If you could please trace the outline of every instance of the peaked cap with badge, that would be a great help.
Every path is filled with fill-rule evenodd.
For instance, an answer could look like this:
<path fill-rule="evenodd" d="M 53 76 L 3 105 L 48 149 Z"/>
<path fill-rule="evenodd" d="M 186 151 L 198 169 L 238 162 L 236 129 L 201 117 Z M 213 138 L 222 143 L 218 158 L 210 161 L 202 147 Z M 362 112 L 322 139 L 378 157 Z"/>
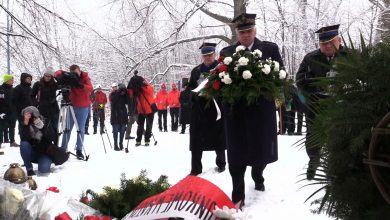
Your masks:
<path fill-rule="evenodd" d="M 256 14 L 253 14 L 243 13 L 239 15 L 232 20 L 232 23 L 234 23 L 236 28 L 238 31 L 242 31 L 251 29 L 255 27 L 255 22 Z"/>
<path fill-rule="evenodd" d="M 339 28 L 340 24 L 336 24 L 338 25 L 334 25 L 322 27 L 314 33 L 317 33 L 319 38 L 319 42 L 322 43 L 326 43 L 333 40 L 335 37 L 339 35 Z"/>

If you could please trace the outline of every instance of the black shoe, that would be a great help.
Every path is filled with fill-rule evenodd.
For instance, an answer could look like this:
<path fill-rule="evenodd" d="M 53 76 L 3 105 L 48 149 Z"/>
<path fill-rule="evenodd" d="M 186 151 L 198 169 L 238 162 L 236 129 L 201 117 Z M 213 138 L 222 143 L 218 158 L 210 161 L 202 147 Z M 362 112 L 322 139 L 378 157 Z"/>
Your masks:
<path fill-rule="evenodd" d="M 89 135 L 89 133 L 87 132 L 83 133 L 86 135 Z"/>
<path fill-rule="evenodd" d="M 129 139 L 135 139 L 135 137 L 129 136 Z"/>
<path fill-rule="evenodd" d="M 100 134 L 104 134 L 105 132 L 104 131 L 100 131 Z"/>
<path fill-rule="evenodd" d="M 33 176 L 37 174 L 32 170 L 27 170 L 27 176 Z"/>
<path fill-rule="evenodd" d="M 96 134 L 98 132 L 94 131 L 93 134 Z"/>
<path fill-rule="evenodd" d="M 3 141 L 5 142 L 3 143 L 9 143 L 11 142 L 7 139 Z"/>
<path fill-rule="evenodd" d="M 287 134 L 288 136 L 292 136 L 294 134 L 292 132 L 288 132 Z"/>
<path fill-rule="evenodd" d="M 260 191 L 265 191 L 265 187 L 263 183 L 255 183 L 255 190 Z"/>
<path fill-rule="evenodd" d="M 217 167 L 215 168 L 218 173 L 220 173 L 224 172 L 226 168 L 224 167 Z"/>
<path fill-rule="evenodd" d="M 84 156 L 81 150 L 77 150 L 76 153 L 78 159 L 83 160 L 84 160 Z"/>
<path fill-rule="evenodd" d="M 145 141 L 145 146 L 149 146 L 150 145 L 150 141 Z"/>
<path fill-rule="evenodd" d="M 164 129 L 164 132 L 167 132 L 167 129 Z"/>
<path fill-rule="evenodd" d="M 186 131 L 181 131 L 180 134 L 184 134 L 185 132 Z"/>
<path fill-rule="evenodd" d="M 121 150 L 125 149 L 123 147 L 123 143 L 120 143 L 119 148 Z"/>
<path fill-rule="evenodd" d="M 136 141 L 135 146 L 137 147 L 141 145 L 141 142 L 140 141 Z"/>
<path fill-rule="evenodd" d="M 116 151 L 120 151 L 120 149 L 116 144 L 114 147 L 115 152 Z"/>
<path fill-rule="evenodd" d="M 295 133 L 293 134 L 295 135 L 302 135 L 302 132 L 297 132 Z"/>
<path fill-rule="evenodd" d="M 190 176 L 197 176 L 203 172 L 199 172 L 191 171 L 189 175 Z"/>

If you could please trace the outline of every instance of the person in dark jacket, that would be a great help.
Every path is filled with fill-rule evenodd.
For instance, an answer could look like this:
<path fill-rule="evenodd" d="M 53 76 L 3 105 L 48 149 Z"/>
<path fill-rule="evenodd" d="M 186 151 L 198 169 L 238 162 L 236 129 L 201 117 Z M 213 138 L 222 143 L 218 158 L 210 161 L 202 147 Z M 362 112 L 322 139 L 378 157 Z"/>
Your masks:
<path fill-rule="evenodd" d="M 125 85 L 123 84 L 119 84 L 118 89 L 113 91 L 110 96 L 111 102 L 111 113 L 110 122 L 112 126 L 113 130 L 114 148 L 115 151 L 123 150 L 123 143 L 124 135 L 126 130 L 126 126 L 128 122 L 127 118 L 128 116 L 127 106 L 128 106 L 130 99 Z M 118 133 L 119 135 L 119 148 L 118 145 Z"/>
<path fill-rule="evenodd" d="M 21 141 L 20 148 L 20 153 L 27 171 L 27 175 L 30 176 L 35 175 L 33 168 L 32 162 L 35 161 L 38 163 L 38 171 L 41 173 L 46 173 L 50 172 L 50 168 L 52 163 L 52 160 L 50 156 L 46 154 L 46 148 L 51 144 L 53 140 L 53 136 L 49 136 L 47 132 L 45 132 L 45 125 L 43 120 L 37 108 L 33 106 L 28 106 L 21 111 L 22 119 L 22 123 L 20 126 L 20 137 Z"/>
<path fill-rule="evenodd" d="M 15 146 L 15 147 L 19 146 L 15 141 L 15 133 L 16 117 L 17 119 L 16 112 L 16 108 L 13 101 L 13 87 L 14 79 L 12 75 L 6 74 L 3 77 L 3 83 L 0 87 L 0 148 L 3 142 L 4 144 L 8 136 L 10 142 L 10 146 Z"/>
<path fill-rule="evenodd" d="M 16 112 L 18 116 L 18 121 L 20 125 L 22 122 L 21 110 L 28 106 L 32 106 L 33 104 L 32 95 L 31 97 L 32 91 L 31 84 L 32 80 L 32 76 L 30 74 L 26 73 L 22 73 L 21 76 L 20 80 L 20 84 L 18 85 L 14 88 L 13 99 L 14 104 L 16 107 Z"/>
<path fill-rule="evenodd" d="M 51 125 L 50 127 L 57 133 L 59 113 L 59 107 L 56 98 L 56 92 L 58 88 L 56 81 L 54 79 L 54 70 L 52 67 L 48 67 L 44 72 L 43 77 L 37 82 L 33 85 L 32 92 L 32 98 L 35 106 L 37 106 L 40 113 L 45 119 L 45 123 L 50 123 Z M 57 145 L 57 140 L 55 140 L 55 144 Z"/>
<path fill-rule="evenodd" d="M 200 96 L 199 93 L 192 92 L 191 96 L 192 102 L 190 128 L 190 140 L 191 162 L 191 170 L 190 175 L 198 175 L 202 173 L 202 162 L 201 162 L 203 151 L 216 151 L 216 158 L 217 172 L 224 172 L 226 164 L 225 148 L 226 150 L 225 138 L 223 128 L 223 119 L 216 120 L 217 118 L 217 110 L 214 104 L 207 105 L 209 101 L 205 98 Z M 205 79 L 203 73 L 205 73 L 216 67 L 218 63 L 215 59 L 215 48 L 216 44 L 212 43 L 203 43 L 199 49 L 201 49 L 203 63 L 195 67 L 191 72 L 188 89 L 193 90 Z"/>
<path fill-rule="evenodd" d="M 318 165 L 321 149 L 312 146 L 311 141 L 312 133 L 311 123 L 315 117 L 314 109 L 320 99 L 326 98 L 328 95 L 323 93 L 322 89 L 312 84 L 319 78 L 328 77 L 333 77 L 334 72 L 329 69 L 332 60 L 338 56 L 344 54 L 343 48 L 341 45 L 341 38 L 338 31 L 340 25 L 331 25 L 333 26 L 322 27 L 316 32 L 319 36 L 319 42 L 320 48 L 308 53 L 303 59 L 296 75 L 296 81 L 298 88 L 306 98 L 306 103 L 307 107 L 305 112 L 307 129 L 305 145 L 306 145 L 306 151 L 309 157 L 309 162 L 307 172 L 307 179 L 309 180 L 313 179 Z"/>
<path fill-rule="evenodd" d="M 224 122 L 227 147 L 229 170 L 233 182 L 232 200 L 237 208 L 241 208 L 245 203 L 245 183 L 244 178 L 247 165 L 252 167 L 251 174 L 255 184 L 255 190 L 261 191 L 265 191 L 263 172 L 267 164 L 274 162 L 278 160 L 278 149 L 276 125 L 275 101 L 259 97 L 255 102 L 249 105 L 246 102 L 245 98 L 243 98 L 232 105 L 224 103 L 223 110 L 225 114 Z M 236 44 L 226 47 L 221 50 L 220 55 L 224 57 L 231 57 L 235 51 L 237 46 L 242 45 L 246 47 L 246 50 L 253 51 L 258 48 L 262 53 L 262 60 L 269 59 L 279 62 L 280 66 L 284 66 L 277 44 L 266 41 L 261 41 L 256 38 L 255 18 L 257 14 L 248 14 L 244 13 L 234 18 L 232 22 L 234 23 L 238 41 Z"/>
<path fill-rule="evenodd" d="M 184 90 L 180 92 L 180 99 L 179 97 L 180 103 L 180 116 L 179 121 L 181 125 L 181 134 L 184 134 L 186 129 L 187 124 L 190 124 L 191 116 L 191 104 L 192 106 L 191 99 L 191 91 L 187 85 L 189 84 L 187 83 L 182 85 L 186 88 Z"/>

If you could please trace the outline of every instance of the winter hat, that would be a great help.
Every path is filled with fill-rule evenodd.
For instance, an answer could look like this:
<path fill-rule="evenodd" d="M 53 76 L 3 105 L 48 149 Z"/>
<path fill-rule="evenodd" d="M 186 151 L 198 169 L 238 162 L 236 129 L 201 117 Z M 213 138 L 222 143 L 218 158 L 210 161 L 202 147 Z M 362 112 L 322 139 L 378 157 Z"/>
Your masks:
<path fill-rule="evenodd" d="M 126 89 L 126 88 L 125 84 L 121 83 L 119 85 L 118 83 L 118 88 L 121 89 Z"/>
<path fill-rule="evenodd" d="M 116 83 L 112 83 L 111 87 L 117 87 L 119 85 Z"/>
<path fill-rule="evenodd" d="M 23 116 L 25 112 L 31 112 L 34 117 L 39 117 L 40 115 L 39 111 L 36 107 L 32 106 L 29 106 L 25 108 L 21 111 L 22 116 Z"/>
<path fill-rule="evenodd" d="M 28 78 L 31 78 L 32 81 L 32 75 L 29 74 L 24 72 L 24 73 L 21 74 L 21 79 L 20 77 L 21 84 L 25 84 L 25 80 Z"/>
<path fill-rule="evenodd" d="M 4 83 L 8 82 L 8 81 L 13 79 L 13 76 L 9 74 L 5 74 L 3 77 L 3 81 Z"/>
<path fill-rule="evenodd" d="M 166 85 L 164 83 L 161 85 L 161 89 L 166 89 Z"/>
<path fill-rule="evenodd" d="M 53 68 L 49 66 L 49 67 L 46 68 L 43 73 L 46 74 L 48 74 L 54 76 L 55 71 L 54 70 Z"/>

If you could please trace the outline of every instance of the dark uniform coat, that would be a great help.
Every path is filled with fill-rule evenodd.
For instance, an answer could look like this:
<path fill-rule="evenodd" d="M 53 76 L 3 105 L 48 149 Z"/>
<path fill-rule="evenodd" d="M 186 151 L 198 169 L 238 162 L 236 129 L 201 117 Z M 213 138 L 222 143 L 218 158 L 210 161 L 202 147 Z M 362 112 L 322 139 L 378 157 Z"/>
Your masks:
<path fill-rule="evenodd" d="M 323 93 L 322 89 L 313 85 L 317 78 L 322 77 L 326 77 L 330 75 L 330 69 L 326 66 L 331 64 L 330 59 L 318 49 L 311 52 L 306 55 L 301 63 L 296 76 L 296 83 L 300 92 L 301 90 L 306 100 L 305 107 L 306 121 L 309 122 L 313 121 L 315 117 L 315 113 L 311 109 L 315 109 L 315 105 L 318 103 L 319 99 L 325 98 L 328 96 Z M 320 149 L 311 147 L 310 145 L 311 141 L 307 140 L 305 143 L 308 156 L 312 159 L 318 157 Z M 310 123 L 307 123 L 307 132 L 306 137 L 311 137 L 311 133 L 312 131 Z M 335 59 L 339 55 L 345 56 L 345 50 L 340 46 L 339 52 L 335 55 Z"/>
<path fill-rule="evenodd" d="M 179 99 L 181 108 L 180 109 L 180 118 L 179 120 L 180 124 L 188 124 L 190 123 L 191 115 L 191 110 L 192 106 L 191 99 L 191 90 L 188 88 L 186 88 L 186 89 L 180 92 L 180 97 Z"/>
<path fill-rule="evenodd" d="M 44 81 L 43 77 L 40 81 L 39 81 L 34 84 L 32 90 L 32 101 L 34 102 L 34 106 L 37 106 L 39 111 L 41 115 L 43 115 L 46 120 L 54 120 L 56 121 L 52 122 L 57 124 L 59 113 L 59 107 L 56 98 L 56 91 L 58 87 L 52 76 L 49 82 Z"/>
<path fill-rule="evenodd" d="M 190 135 L 190 151 L 205 151 L 222 150 L 226 149 L 223 127 L 223 117 L 216 122 L 217 115 L 217 111 L 215 106 L 213 102 L 210 102 L 206 99 L 200 96 L 196 93 L 192 92 L 192 105 L 191 112 Z M 200 64 L 191 71 L 191 75 L 188 86 L 191 90 L 195 89 L 203 79 L 202 73 L 207 72 L 217 66 L 218 62 L 216 60 L 213 64 L 208 67 L 204 64 Z M 218 106 L 221 108 L 221 105 Z"/>
<path fill-rule="evenodd" d="M 278 160 L 278 147 L 277 140 L 275 104 L 274 100 L 267 100 L 259 97 L 256 102 L 248 106 L 244 98 L 231 105 L 225 102 L 223 107 L 225 119 L 225 132 L 227 143 L 228 163 L 233 166 L 261 166 Z M 265 41 L 261 41 L 256 38 L 251 50 L 259 49 L 262 53 L 262 60 L 269 58 L 279 62 L 282 67 L 283 64 L 278 47 L 275 43 Z M 223 57 L 231 56 L 235 51 L 236 47 L 240 45 L 239 43 L 223 48 L 220 53 Z"/>

